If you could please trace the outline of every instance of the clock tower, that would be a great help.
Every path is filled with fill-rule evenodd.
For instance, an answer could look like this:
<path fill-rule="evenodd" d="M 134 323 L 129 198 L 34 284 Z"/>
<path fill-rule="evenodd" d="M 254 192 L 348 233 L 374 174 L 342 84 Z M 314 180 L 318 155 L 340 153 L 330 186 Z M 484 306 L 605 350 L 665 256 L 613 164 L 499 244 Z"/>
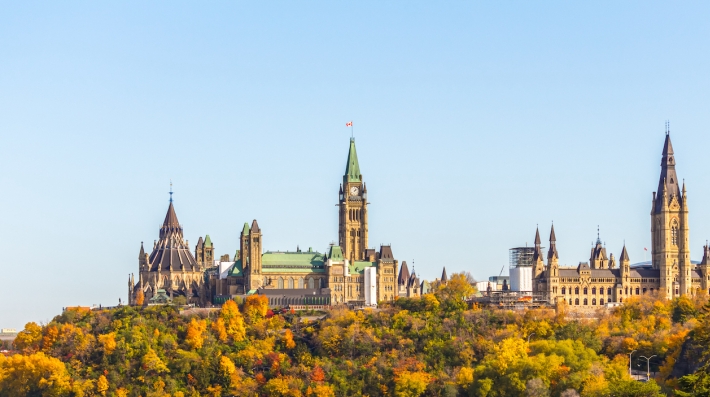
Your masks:
<path fill-rule="evenodd" d="M 364 260 L 364 252 L 368 245 L 368 235 L 367 192 L 359 166 L 356 151 L 354 138 L 351 138 L 345 174 L 339 192 L 339 244 L 343 252 L 344 258 L 351 262 L 355 261 Z"/>

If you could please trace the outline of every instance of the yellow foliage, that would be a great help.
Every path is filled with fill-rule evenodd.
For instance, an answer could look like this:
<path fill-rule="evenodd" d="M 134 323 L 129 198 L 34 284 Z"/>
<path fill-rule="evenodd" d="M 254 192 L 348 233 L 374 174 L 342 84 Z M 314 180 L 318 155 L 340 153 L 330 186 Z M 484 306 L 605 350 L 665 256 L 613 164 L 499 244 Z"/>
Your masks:
<path fill-rule="evenodd" d="M 245 315 L 250 322 L 253 323 L 265 317 L 268 311 L 268 298 L 263 295 L 251 295 L 246 298 L 244 306 Z"/>
<path fill-rule="evenodd" d="M 42 341 L 42 351 L 48 352 L 52 348 L 54 344 L 58 339 L 59 331 L 58 327 L 53 325 L 45 327 L 44 334 Z"/>
<path fill-rule="evenodd" d="M 124 388 L 118 388 L 116 391 L 116 397 L 128 397 L 128 390 Z"/>
<path fill-rule="evenodd" d="M 104 349 L 104 353 L 108 355 L 112 354 L 115 349 L 117 345 L 115 338 L 116 333 L 112 332 L 107 334 L 99 335 L 98 340 Z"/>
<path fill-rule="evenodd" d="M 216 321 L 212 322 L 211 327 L 217 336 L 218 340 L 222 342 L 226 342 L 227 340 L 227 334 L 225 325 L 224 321 L 220 316 Z"/>
<path fill-rule="evenodd" d="M 464 388 L 469 387 L 473 383 L 474 379 L 474 369 L 469 367 L 462 367 L 456 376 L 456 384 Z"/>
<path fill-rule="evenodd" d="M 27 352 L 31 352 L 39 350 L 39 345 L 42 340 L 42 328 L 34 322 L 30 322 L 25 325 L 24 330 L 20 331 L 17 335 L 14 341 L 14 344 L 17 349 Z"/>
<path fill-rule="evenodd" d="M 143 292 L 142 289 L 139 289 L 138 293 L 136 294 L 135 303 L 136 305 L 141 306 L 145 303 L 144 302 L 145 297 Z"/>
<path fill-rule="evenodd" d="M 323 384 L 315 385 L 316 386 L 309 388 L 311 393 L 308 393 L 308 396 L 321 397 L 334 397 L 335 395 L 333 388 L 331 386 Z"/>
<path fill-rule="evenodd" d="M 143 369 L 145 369 L 147 373 L 166 373 L 170 372 L 165 364 L 151 347 L 142 358 Z"/>
<path fill-rule="evenodd" d="M 282 341 L 284 345 L 288 350 L 293 349 L 296 345 L 293 338 L 293 334 L 291 330 L 287 329 L 283 332 Z"/>
<path fill-rule="evenodd" d="M 64 364 L 57 358 L 46 356 L 43 352 L 26 355 L 17 354 L 0 361 L 0 390 L 3 396 L 12 397 L 39 395 L 52 397 L 65 395 L 71 391 L 70 377 Z"/>
<path fill-rule="evenodd" d="M 201 320 L 199 321 L 194 318 L 193 317 L 187 329 L 186 342 L 194 349 L 199 349 L 203 346 L 204 340 L 203 332 L 207 329 L 207 325 L 205 320 Z"/>
<path fill-rule="evenodd" d="M 218 324 L 220 319 L 222 320 L 226 334 L 230 338 L 236 342 L 243 341 L 246 335 L 246 330 L 243 317 L 236 303 L 231 300 L 227 300 L 223 305 L 219 315 Z M 245 303 L 245 312 L 248 307 L 257 311 L 262 309 L 255 309 L 253 303 L 250 307 Z M 247 298 L 247 303 L 252 302 L 251 296 Z M 218 337 L 222 338 L 219 333 L 220 329 L 218 329 Z M 265 310 L 263 316 L 265 316 L 266 312 Z M 268 305 L 266 307 L 268 310 Z"/>
<path fill-rule="evenodd" d="M 104 375 L 100 375 L 100 376 L 97 381 L 96 387 L 97 393 L 98 391 L 101 395 L 105 395 L 109 388 L 109 384 L 107 379 Z"/>
<path fill-rule="evenodd" d="M 397 397 L 418 397 L 423 393 L 431 380 L 430 375 L 425 372 L 418 371 L 414 372 L 406 371 L 402 371 L 395 376 L 395 388 L 394 395 Z"/>

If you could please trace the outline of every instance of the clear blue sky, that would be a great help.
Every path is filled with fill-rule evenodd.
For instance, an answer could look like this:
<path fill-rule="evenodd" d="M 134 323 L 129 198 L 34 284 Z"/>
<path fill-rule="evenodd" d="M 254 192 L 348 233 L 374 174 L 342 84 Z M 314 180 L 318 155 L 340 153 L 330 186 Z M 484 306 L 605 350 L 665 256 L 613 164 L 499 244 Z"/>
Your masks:
<path fill-rule="evenodd" d="M 337 235 L 337 190 L 345 165 L 349 134 L 344 122 L 354 120 L 358 152 L 371 203 L 370 229 L 372 246 L 391 242 L 396 258 L 412 263 L 424 278 L 438 277 L 444 264 L 449 272 L 469 271 L 483 280 L 507 264 L 508 248 L 532 242 L 537 223 L 545 240 L 554 219 L 561 262 L 570 266 L 586 260 L 598 225 L 609 250 L 618 255 L 625 239 L 633 262 L 643 261 L 643 247 L 649 246 L 651 195 L 657 184 L 665 120 L 670 119 L 679 176 L 688 182 L 693 259 L 700 259 L 703 242 L 710 237 L 710 10 L 707 2 L 319 2 L 3 2 L 0 14 L 0 268 L 0 327 L 22 327 L 26 321 L 47 321 L 67 305 L 115 304 L 127 294 L 127 274 L 136 272 L 140 241 L 151 246 L 167 209 L 169 180 L 174 182 L 176 211 L 192 246 L 202 234 L 210 234 L 219 254 L 236 252 L 241 224 L 256 218 L 263 230 L 265 249 L 325 248 Z"/>

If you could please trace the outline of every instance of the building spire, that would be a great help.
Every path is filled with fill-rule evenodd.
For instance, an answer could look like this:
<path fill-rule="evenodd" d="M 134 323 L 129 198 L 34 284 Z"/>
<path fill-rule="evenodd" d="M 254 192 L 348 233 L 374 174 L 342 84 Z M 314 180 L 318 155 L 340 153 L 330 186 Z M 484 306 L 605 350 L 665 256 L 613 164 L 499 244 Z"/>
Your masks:
<path fill-rule="evenodd" d="M 679 183 L 675 168 L 675 158 L 670 136 L 669 123 L 666 121 L 666 133 L 662 155 L 661 170 L 658 187 L 656 194 L 655 213 L 660 213 L 663 205 L 663 194 L 664 189 L 667 191 L 669 203 L 673 196 L 680 198 L 680 190 Z"/>
<path fill-rule="evenodd" d="M 169 190 L 170 197 L 169 202 L 172 203 L 173 201 L 172 194 L 173 196 L 172 181 L 171 179 L 170 182 L 170 192 Z"/>
<path fill-rule="evenodd" d="M 554 223 L 551 228 L 550 239 L 550 247 L 548 253 L 548 259 L 554 258 L 558 258 L 558 253 L 556 249 L 556 238 L 554 230 Z"/>
<path fill-rule="evenodd" d="M 355 138 L 351 138 L 350 143 L 348 156 L 344 178 L 344 183 L 346 184 L 349 182 L 359 182 L 363 179 L 360 171 L 359 164 L 356 151 L 355 142 Z"/>

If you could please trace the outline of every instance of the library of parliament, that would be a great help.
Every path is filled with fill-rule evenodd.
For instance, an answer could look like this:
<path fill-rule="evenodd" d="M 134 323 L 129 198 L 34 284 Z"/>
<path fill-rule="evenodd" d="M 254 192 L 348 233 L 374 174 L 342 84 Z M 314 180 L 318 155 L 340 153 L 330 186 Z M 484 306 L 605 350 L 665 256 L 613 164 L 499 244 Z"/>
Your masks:
<path fill-rule="evenodd" d="M 599 237 L 591 250 L 589 262 L 582 262 L 576 267 L 559 267 L 554 225 L 551 230 L 545 264 L 545 254 L 541 248 L 540 233 L 536 231 L 533 259 L 533 292 L 547 293 L 552 302 L 564 301 L 567 305 L 593 307 L 624 301 L 628 297 L 651 293 L 670 299 L 682 295 L 693 295 L 702 291 L 709 292 L 710 276 L 708 272 L 710 249 L 707 245 L 703 247 L 704 255 L 699 265 L 691 263 L 689 240 L 690 231 L 688 199 L 685 183 L 680 181 L 676 173 L 676 161 L 669 132 L 667 130 L 662 154 L 661 169 L 657 191 L 653 193 L 650 215 L 652 258 L 651 263 L 632 267 L 625 245 L 619 255 L 618 264 L 613 254 L 608 254 Z"/>
<path fill-rule="evenodd" d="M 143 295 L 144 304 L 157 303 L 182 295 L 188 302 L 200 305 L 218 304 L 235 297 L 256 294 L 266 295 L 271 306 L 326 305 L 338 304 L 371 305 L 381 301 L 392 301 L 398 296 L 419 296 L 426 282 L 421 282 L 414 272 L 410 274 L 405 261 L 400 267 L 389 245 L 380 245 L 379 250 L 368 247 L 368 192 L 361 173 L 356 151 L 355 140 L 351 137 L 345 171 L 338 195 L 339 219 L 338 244 L 331 244 L 326 253 L 320 253 L 311 249 L 290 251 L 263 251 L 262 232 L 256 220 L 244 224 L 239 241 L 239 249 L 234 256 L 224 255 L 218 258 L 215 254 L 215 247 L 209 235 L 199 238 L 193 254 L 183 235 L 183 228 L 178 220 L 171 197 L 166 216 L 150 254 L 141 246 L 138 260 L 139 268 L 138 281 L 130 274 L 128 284 L 129 304 L 135 304 L 139 295 Z"/>

